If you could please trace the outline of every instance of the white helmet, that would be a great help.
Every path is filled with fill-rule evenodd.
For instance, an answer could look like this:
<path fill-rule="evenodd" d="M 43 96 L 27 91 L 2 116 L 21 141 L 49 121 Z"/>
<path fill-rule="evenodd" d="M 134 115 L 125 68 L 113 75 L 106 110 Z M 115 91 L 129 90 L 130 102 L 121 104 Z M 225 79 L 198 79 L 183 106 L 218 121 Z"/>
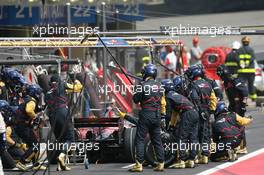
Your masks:
<path fill-rule="evenodd" d="M 232 49 L 236 49 L 236 50 L 240 48 L 241 45 L 240 42 L 236 41 L 235 40 L 232 44 Z"/>

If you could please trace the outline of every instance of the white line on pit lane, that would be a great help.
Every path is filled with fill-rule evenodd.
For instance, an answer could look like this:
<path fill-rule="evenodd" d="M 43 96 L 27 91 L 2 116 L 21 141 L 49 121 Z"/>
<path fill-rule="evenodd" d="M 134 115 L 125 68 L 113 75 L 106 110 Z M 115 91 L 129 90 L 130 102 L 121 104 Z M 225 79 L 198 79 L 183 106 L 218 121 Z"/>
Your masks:
<path fill-rule="evenodd" d="M 132 164 L 122 167 L 124 169 L 130 168 L 131 167 L 135 165 L 135 164 L 136 163 Z"/>
<path fill-rule="evenodd" d="M 197 174 L 195 175 L 209 175 L 216 172 L 217 171 L 221 170 L 238 163 L 245 160 L 249 159 L 262 153 L 264 153 L 264 148 L 262 148 L 260 149 L 255 151 L 239 158 L 237 161 L 233 162 L 229 162 L 222 164 L 210 169 Z"/>

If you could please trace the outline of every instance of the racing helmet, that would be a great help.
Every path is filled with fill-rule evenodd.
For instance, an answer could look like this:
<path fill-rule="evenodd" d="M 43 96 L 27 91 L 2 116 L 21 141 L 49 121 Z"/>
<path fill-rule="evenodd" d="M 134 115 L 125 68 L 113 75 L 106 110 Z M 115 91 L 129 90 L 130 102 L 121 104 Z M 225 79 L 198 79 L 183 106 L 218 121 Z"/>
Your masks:
<path fill-rule="evenodd" d="M 9 108 L 9 103 L 5 100 L 0 100 L 0 111 L 7 109 L 8 106 Z"/>
<path fill-rule="evenodd" d="M 222 113 L 227 112 L 228 112 L 228 110 L 224 102 L 223 101 L 219 101 L 217 104 L 215 114 L 216 116 Z"/>
<path fill-rule="evenodd" d="M 187 88 L 187 84 L 186 81 L 183 76 L 176 76 L 173 80 L 174 90 L 177 92 L 181 94 L 185 94 L 184 93 Z"/>
<path fill-rule="evenodd" d="M 201 64 L 197 64 L 197 65 L 201 70 L 201 77 L 205 77 L 206 75 L 205 74 L 205 70 L 203 65 Z"/>
<path fill-rule="evenodd" d="M 163 84 L 163 88 L 164 88 L 166 93 L 170 91 L 174 90 L 174 86 L 172 80 L 168 79 L 163 79 L 161 82 L 162 86 Z"/>
<path fill-rule="evenodd" d="M 157 69 L 155 65 L 153 64 L 148 64 L 145 66 L 144 67 L 141 72 L 143 77 L 143 81 L 144 80 L 148 77 L 153 77 L 151 78 L 155 79 L 157 75 Z"/>
<path fill-rule="evenodd" d="M 5 67 L 1 69 L 1 79 L 5 81 L 5 83 L 8 83 L 10 80 L 10 75 L 11 73 L 15 74 L 14 70 L 15 72 L 15 70 L 11 68 L 7 67 Z"/>
<path fill-rule="evenodd" d="M 13 81 L 16 85 L 21 87 L 26 85 L 27 83 L 26 79 L 25 78 L 25 77 L 18 73 L 16 77 L 11 77 L 11 82 L 13 79 Z"/>
<path fill-rule="evenodd" d="M 26 88 L 26 94 L 36 99 L 36 100 L 40 100 L 39 99 L 43 91 L 41 87 L 39 85 L 35 84 L 33 85 L 28 85 Z"/>
<path fill-rule="evenodd" d="M 15 111 L 16 111 L 18 107 L 16 106 L 10 106 L 8 102 L 4 100 L 0 100 L 0 111 L 3 116 L 4 120 L 7 125 L 10 125 L 14 123 L 14 117 Z"/>
<path fill-rule="evenodd" d="M 185 71 L 185 72 L 186 75 L 189 79 L 194 80 L 195 77 L 202 77 L 203 73 L 203 72 L 200 66 L 198 65 L 194 65 L 190 67 Z"/>
<path fill-rule="evenodd" d="M 12 68 L 3 68 L 1 72 L 1 77 L 6 84 L 7 82 L 7 85 L 12 86 L 10 87 L 14 89 L 19 88 L 25 86 L 27 84 L 26 80 L 23 76 L 22 74 L 21 74 L 16 70 Z"/>

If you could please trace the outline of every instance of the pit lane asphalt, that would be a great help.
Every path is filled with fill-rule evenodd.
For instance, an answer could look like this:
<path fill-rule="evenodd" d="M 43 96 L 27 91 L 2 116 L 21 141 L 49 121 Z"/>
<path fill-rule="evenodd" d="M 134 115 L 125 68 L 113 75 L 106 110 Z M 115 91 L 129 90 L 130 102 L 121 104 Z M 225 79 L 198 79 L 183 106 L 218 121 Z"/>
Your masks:
<path fill-rule="evenodd" d="M 122 167 L 132 164 L 130 163 L 109 163 L 107 164 L 90 164 L 89 169 L 85 169 L 84 165 L 78 165 L 74 166 L 74 165 L 71 166 L 72 170 L 67 172 L 56 172 L 56 165 L 51 165 L 50 174 L 55 175 L 61 174 L 66 175 L 117 175 L 132 174 Z M 249 153 L 264 147 L 264 113 L 258 108 L 254 108 L 250 107 L 252 108 L 248 108 L 248 114 L 252 115 L 254 119 L 253 123 L 248 127 L 246 132 L 247 134 L 248 149 Z M 163 173 L 159 173 L 153 172 L 152 168 L 145 168 L 143 173 L 134 173 L 136 174 L 149 175 L 156 174 L 173 175 L 171 174 L 184 175 L 193 175 L 204 171 L 223 163 L 215 163 L 211 162 L 207 165 L 198 165 L 197 167 L 190 169 L 166 169 Z M 22 172 L 5 172 L 5 175 L 18 175 Z M 40 171 L 36 174 L 40 175 L 43 174 L 43 171 Z M 27 175 L 33 174 L 33 172 L 28 172 L 24 174 Z M 48 171 L 44 174 L 49 174 Z"/>

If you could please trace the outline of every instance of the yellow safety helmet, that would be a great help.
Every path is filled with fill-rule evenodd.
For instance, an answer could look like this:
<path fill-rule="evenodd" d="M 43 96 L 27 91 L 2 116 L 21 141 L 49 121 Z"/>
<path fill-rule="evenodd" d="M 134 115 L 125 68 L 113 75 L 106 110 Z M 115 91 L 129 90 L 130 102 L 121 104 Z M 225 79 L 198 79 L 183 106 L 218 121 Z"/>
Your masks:
<path fill-rule="evenodd" d="M 143 62 L 147 62 L 151 61 L 151 58 L 148 56 L 144 56 L 142 59 Z"/>
<path fill-rule="evenodd" d="M 248 36 L 244 36 L 241 40 L 242 43 L 245 44 L 249 44 L 250 42 L 250 38 Z"/>

